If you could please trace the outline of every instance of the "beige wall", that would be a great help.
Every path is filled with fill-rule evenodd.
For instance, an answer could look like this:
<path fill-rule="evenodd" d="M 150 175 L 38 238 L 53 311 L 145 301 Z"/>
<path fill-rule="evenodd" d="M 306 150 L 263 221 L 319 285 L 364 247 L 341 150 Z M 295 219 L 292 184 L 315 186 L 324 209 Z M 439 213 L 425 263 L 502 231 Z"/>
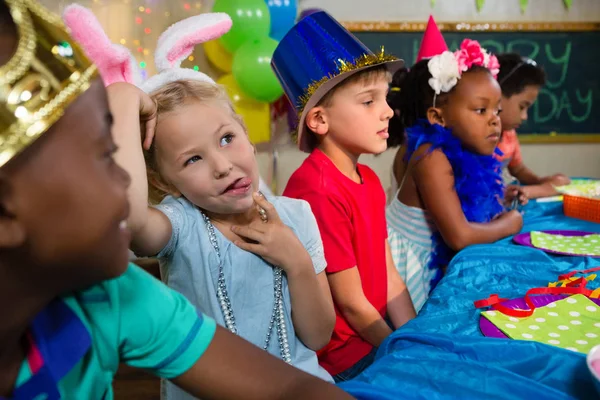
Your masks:
<path fill-rule="evenodd" d="M 563 172 L 571 176 L 590 176 L 600 178 L 600 144 L 541 144 L 537 145 L 522 145 L 523 156 L 529 166 L 536 172 L 543 175 L 559 172 Z M 290 146 L 285 146 L 278 150 L 277 186 L 276 190 L 280 194 L 283 190 L 290 176 L 307 156 Z M 386 190 L 390 185 L 391 172 L 390 167 L 396 150 L 389 150 L 379 156 L 367 155 L 363 156 L 360 161 L 374 169 Z M 268 181 L 272 169 L 271 165 L 272 157 L 270 153 L 263 152 L 258 155 L 260 169 L 263 177 Z"/>
<path fill-rule="evenodd" d="M 438 21 L 462 21 L 466 22 L 487 21 L 582 21 L 590 22 L 600 21 L 600 0 L 574 0 L 571 9 L 567 11 L 562 0 L 530 0 L 526 13 L 521 14 L 518 0 L 488 0 L 479 14 L 475 6 L 475 0 L 436 0 L 436 6 L 432 9 L 428 0 L 300 0 L 302 8 L 318 7 L 326 10 L 341 21 L 425 21 L 431 12 Z M 523 144 L 522 149 L 525 162 L 536 172 L 542 175 L 563 172 L 572 176 L 589 176 L 600 177 L 600 144 Z M 279 159 L 277 171 L 277 188 L 280 193 L 290 175 L 306 156 L 289 146 L 284 146 L 279 152 Z M 396 150 L 389 150 L 380 156 L 365 156 L 360 160 L 374 169 L 379 176 L 386 189 L 390 184 L 390 165 Z M 258 157 L 264 177 L 269 177 L 271 161 L 269 154 L 263 153 Z"/>

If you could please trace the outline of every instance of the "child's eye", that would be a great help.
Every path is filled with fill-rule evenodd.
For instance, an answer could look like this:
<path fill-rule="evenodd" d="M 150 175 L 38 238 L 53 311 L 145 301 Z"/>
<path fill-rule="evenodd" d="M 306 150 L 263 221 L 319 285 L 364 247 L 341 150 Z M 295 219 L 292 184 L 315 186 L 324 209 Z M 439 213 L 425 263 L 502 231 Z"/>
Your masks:
<path fill-rule="evenodd" d="M 370 100 L 363 102 L 363 105 L 367 106 L 371 106 L 369 105 L 373 104 L 373 100 Z"/>
<path fill-rule="evenodd" d="M 221 146 L 226 146 L 226 145 L 231 143 L 233 139 L 233 135 L 231 134 L 227 134 L 221 138 L 220 143 Z"/>
<path fill-rule="evenodd" d="M 201 160 L 202 158 L 199 156 L 193 156 L 185 162 L 184 166 L 187 166 L 192 164 L 196 162 Z"/>
<path fill-rule="evenodd" d="M 495 114 L 498 115 L 499 115 L 504 111 L 501 109 L 497 109 Z"/>
<path fill-rule="evenodd" d="M 485 114 L 486 110 L 486 108 L 479 108 L 474 111 L 478 114 Z"/>

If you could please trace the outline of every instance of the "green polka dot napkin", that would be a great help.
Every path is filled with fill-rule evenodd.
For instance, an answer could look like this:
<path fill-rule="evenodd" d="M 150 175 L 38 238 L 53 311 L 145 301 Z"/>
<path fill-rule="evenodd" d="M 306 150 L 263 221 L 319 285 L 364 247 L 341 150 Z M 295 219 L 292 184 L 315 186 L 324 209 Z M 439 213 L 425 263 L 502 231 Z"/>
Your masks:
<path fill-rule="evenodd" d="M 600 256 L 600 234 L 592 234 L 584 236 L 566 236 L 555 234 L 550 234 L 542 232 L 534 231 L 530 233 L 532 245 L 540 249 L 572 254 L 579 255 Z"/>
<path fill-rule="evenodd" d="M 562 348 L 587 354 L 594 346 L 600 344 L 600 308 L 593 301 L 582 295 L 578 294 L 555 302 L 543 307 L 536 308 L 532 316 L 525 318 L 510 317 L 494 310 L 482 312 L 482 315 L 508 336 L 513 339 L 534 341 L 552 345 Z"/>
<path fill-rule="evenodd" d="M 589 197 L 594 197 L 596 198 L 600 196 L 600 180 L 573 179 L 569 185 L 562 186 L 554 188 L 560 193 L 567 194 L 576 196 Z"/>

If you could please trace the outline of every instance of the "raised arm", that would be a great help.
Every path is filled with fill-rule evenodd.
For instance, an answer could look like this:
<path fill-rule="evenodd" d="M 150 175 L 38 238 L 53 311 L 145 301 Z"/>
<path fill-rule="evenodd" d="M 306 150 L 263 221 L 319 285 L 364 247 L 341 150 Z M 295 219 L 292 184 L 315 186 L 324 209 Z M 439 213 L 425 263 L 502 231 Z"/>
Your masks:
<path fill-rule="evenodd" d="M 114 118 L 113 137 L 119 149 L 115 156 L 117 163 L 128 172 L 131 178 L 131 183 L 129 189 L 130 215 L 128 222 L 133 234 L 131 249 L 139 256 L 151 256 L 155 255 L 167 244 L 171 234 L 171 225 L 166 215 L 148 206 L 148 186 L 142 146 L 142 136 L 146 136 L 147 132 L 153 132 L 156 124 L 156 106 L 149 96 L 134 86 L 126 83 L 114 83 L 107 88 L 109 103 Z M 139 120 L 145 121 L 142 125 Z"/>

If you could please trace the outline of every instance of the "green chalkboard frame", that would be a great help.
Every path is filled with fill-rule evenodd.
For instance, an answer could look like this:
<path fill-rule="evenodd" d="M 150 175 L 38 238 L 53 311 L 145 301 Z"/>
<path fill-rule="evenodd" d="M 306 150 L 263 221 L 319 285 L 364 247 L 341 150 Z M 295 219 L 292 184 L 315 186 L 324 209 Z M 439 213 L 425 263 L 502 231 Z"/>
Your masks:
<path fill-rule="evenodd" d="M 475 22 L 437 22 L 441 31 L 453 32 L 570 32 L 600 31 L 600 22 Z M 377 21 L 349 21 L 341 23 L 351 32 L 425 32 L 426 22 L 399 22 Z M 522 143 L 600 143 L 600 134 L 579 134 L 574 132 L 569 134 L 530 134 L 519 137 Z"/>

